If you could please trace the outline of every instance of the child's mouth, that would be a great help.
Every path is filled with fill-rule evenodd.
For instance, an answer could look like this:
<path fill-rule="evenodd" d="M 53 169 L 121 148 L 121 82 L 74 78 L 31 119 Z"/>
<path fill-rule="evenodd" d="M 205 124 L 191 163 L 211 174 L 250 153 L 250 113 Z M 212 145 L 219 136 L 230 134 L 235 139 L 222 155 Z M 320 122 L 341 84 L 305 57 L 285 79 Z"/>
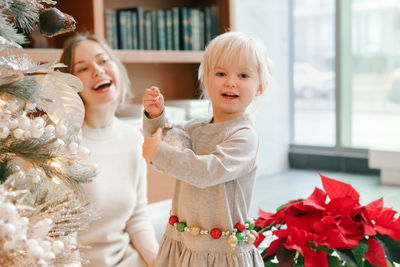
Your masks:
<path fill-rule="evenodd" d="M 232 93 L 224 93 L 221 95 L 225 98 L 233 99 L 238 97 L 240 96 Z"/>
<path fill-rule="evenodd" d="M 93 90 L 97 91 L 100 90 L 107 88 L 112 84 L 110 80 L 107 80 L 103 81 L 97 84 L 93 87 Z"/>

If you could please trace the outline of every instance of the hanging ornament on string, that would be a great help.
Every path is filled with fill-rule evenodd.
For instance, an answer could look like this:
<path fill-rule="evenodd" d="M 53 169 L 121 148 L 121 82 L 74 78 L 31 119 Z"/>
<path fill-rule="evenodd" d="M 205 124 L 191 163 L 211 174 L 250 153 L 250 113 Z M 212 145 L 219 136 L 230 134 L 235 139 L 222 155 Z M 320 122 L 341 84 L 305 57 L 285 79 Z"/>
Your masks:
<path fill-rule="evenodd" d="M 56 8 L 52 7 L 54 8 L 49 8 L 42 11 L 39 15 L 39 28 L 41 34 L 47 37 L 52 37 L 61 34 L 69 32 L 74 31 L 76 27 L 76 23 L 73 17 L 67 14 L 62 12 Z"/>

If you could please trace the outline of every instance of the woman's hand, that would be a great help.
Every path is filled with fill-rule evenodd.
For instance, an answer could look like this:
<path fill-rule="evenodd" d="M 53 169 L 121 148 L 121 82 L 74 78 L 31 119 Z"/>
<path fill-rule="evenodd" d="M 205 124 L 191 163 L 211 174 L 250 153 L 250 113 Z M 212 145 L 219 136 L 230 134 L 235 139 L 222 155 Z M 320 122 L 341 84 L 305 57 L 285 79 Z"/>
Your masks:
<path fill-rule="evenodd" d="M 142 102 L 144 109 L 148 114 L 150 119 L 156 118 L 156 117 L 160 116 L 164 109 L 164 98 L 160 91 L 157 87 L 153 86 L 149 89 L 145 89 L 144 94 L 142 100 Z"/>
<path fill-rule="evenodd" d="M 152 137 L 146 137 L 144 138 L 144 142 L 142 147 L 143 151 L 143 156 L 149 164 L 150 163 L 151 163 L 153 157 L 160 142 L 162 138 L 162 129 L 160 128 L 159 127 Z"/>

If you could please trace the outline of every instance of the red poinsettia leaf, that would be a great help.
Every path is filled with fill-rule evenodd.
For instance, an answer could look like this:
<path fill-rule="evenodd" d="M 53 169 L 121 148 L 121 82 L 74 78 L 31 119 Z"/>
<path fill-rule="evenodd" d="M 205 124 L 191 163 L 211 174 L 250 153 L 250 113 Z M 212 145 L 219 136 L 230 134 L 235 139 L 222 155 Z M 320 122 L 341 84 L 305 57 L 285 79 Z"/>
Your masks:
<path fill-rule="evenodd" d="M 279 264 L 278 266 L 281 267 L 290 267 L 293 262 L 296 255 L 296 250 L 288 250 L 283 246 L 279 246 L 276 252 L 276 256 L 278 260 Z"/>
<path fill-rule="evenodd" d="M 319 174 L 321 178 L 322 184 L 329 198 L 332 200 L 336 198 L 343 197 L 350 197 L 357 201 L 359 201 L 359 193 L 350 185 L 346 183 L 342 182 L 326 177 L 321 174 Z"/>
<path fill-rule="evenodd" d="M 326 254 L 324 250 L 313 251 L 310 247 L 309 249 L 305 250 L 304 253 L 304 261 L 305 267 L 328 267 L 328 263 Z"/>
<path fill-rule="evenodd" d="M 387 267 L 387 264 L 384 250 L 377 240 L 373 238 L 369 238 L 367 242 L 368 242 L 368 250 L 366 254 L 364 255 L 365 259 L 369 261 L 370 263 L 374 265 L 383 267 Z"/>
<path fill-rule="evenodd" d="M 370 219 L 374 219 L 379 215 L 383 208 L 383 198 L 381 198 L 379 199 L 374 201 L 366 205 L 365 208 L 368 214 L 368 218 Z"/>
<path fill-rule="evenodd" d="M 338 197 L 332 200 L 327 204 L 327 208 L 328 212 L 338 211 L 338 214 L 342 215 L 346 215 L 352 213 L 355 209 L 359 207 L 359 202 L 348 196 L 344 196 L 346 197 Z"/>
<path fill-rule="evenodd" d="M 272 242 L 271 243 L 267 250 L 266 254 L 262 257 L 266 257 L 270 255 L 275 254 L 277 250 L 281 245 L 282 239 L 280 238 L 278 239 L 277 239 Z"/>
<path fill-rule="evenodd" d="M 265 220 L 268 220 L 275 217 L 273 216 L 276 214 L 264 211 L 261 209 L 259 209 L 258 213 L 258 217 L 259 217 Z"/>
<path fill-rule="evenodd" d="M 323 210 L 325 209 L 326 193 L 320 189 L 316 187 L 312 195 L 303 201 L 303 205 L 308 206 L 310 206 L 318 210 Z"/>
<path fill-rule="evenodd" d="M 254 243 L 253 243 L 256 248 L 260 245 L 261 242 L 265 239 L 265 235 L 261 233 L 258 235 L 258 237 Z"/>
<path fill-rule="evenodd" d="M 384 208 L 383 210 L 375 220 L 375 228 L 380 234 L 389 236 L 393 239 L 397 241 L 400 241 L 400 218 L 396 219 L 394 217 L 396 213 L 395 211 L 389 208 Z"/>

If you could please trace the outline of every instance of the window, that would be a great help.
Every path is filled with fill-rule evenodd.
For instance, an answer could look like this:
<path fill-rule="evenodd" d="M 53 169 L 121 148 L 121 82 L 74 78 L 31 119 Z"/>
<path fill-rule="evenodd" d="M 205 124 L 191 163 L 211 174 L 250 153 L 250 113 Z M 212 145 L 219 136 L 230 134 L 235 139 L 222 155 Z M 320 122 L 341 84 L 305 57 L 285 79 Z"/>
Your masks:
<path fill-rule="evenodd" d="M 293 144 L 311 147 L 324 147 L 334 149 L 365 149 L 378 147 L 385 149 L 400 148 L 400 0 L 314 0 L 300 1 L 292 0 L 293 59 Z"/>

